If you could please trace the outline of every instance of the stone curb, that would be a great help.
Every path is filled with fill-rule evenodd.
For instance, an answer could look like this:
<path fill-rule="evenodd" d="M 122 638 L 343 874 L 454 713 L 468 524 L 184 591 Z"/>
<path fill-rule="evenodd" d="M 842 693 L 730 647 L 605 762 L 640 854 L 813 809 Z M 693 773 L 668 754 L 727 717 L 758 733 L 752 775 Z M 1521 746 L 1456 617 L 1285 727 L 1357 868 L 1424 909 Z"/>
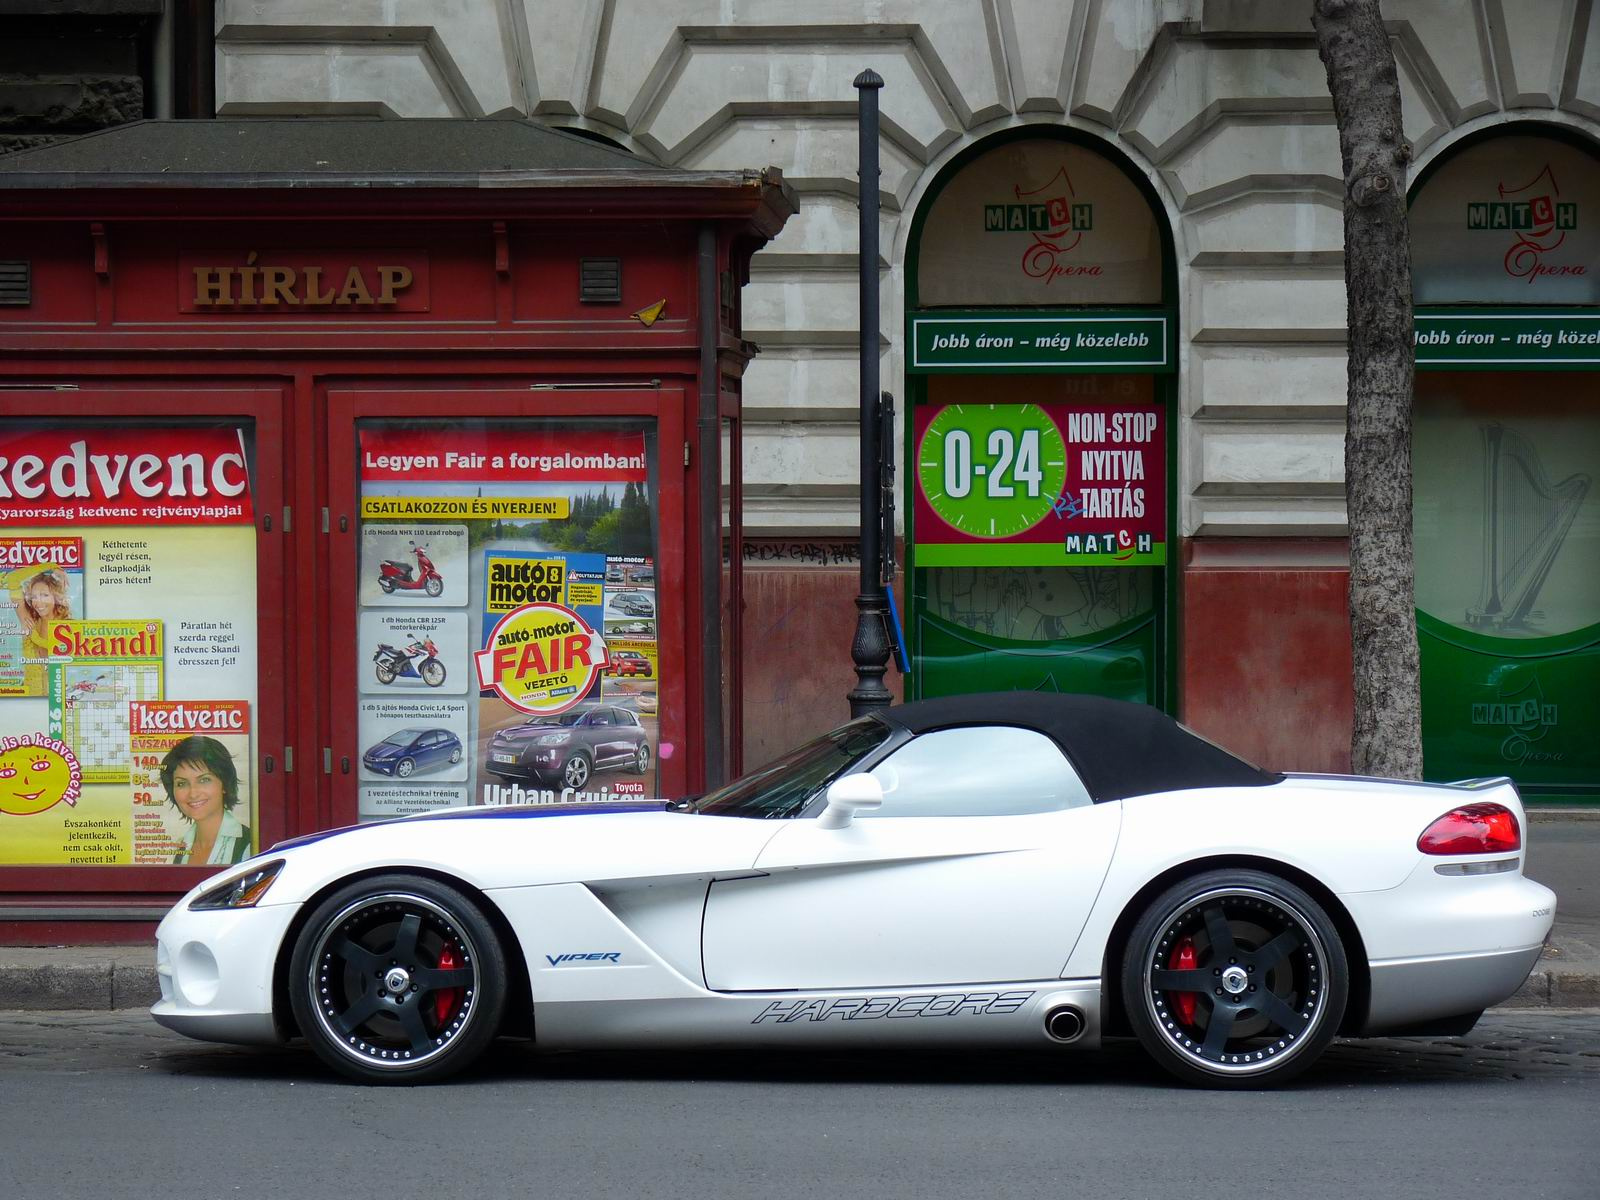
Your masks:
<path fill-rule="evenodd" d="M 82 948 L 10 950 L 0 949 L 0 1010 L 25 1011 L 111 1010 L 149 1007 L 159 998 L 159 983 L 149 951 L 143 948 Z M 1587 965 L 1539 965 L 1517 993 L 1500 1006 L 1507 1008 L 1600 1008 L 1600 971 Z"/>
<path fill-rule="evenodd" d="M 0 1008 L 25 1011 L 107 1010 L 146 1007 L 154 1003 L 160 993 L 151 949 L 140 947 L 49 948 L 0 948 Z"/>

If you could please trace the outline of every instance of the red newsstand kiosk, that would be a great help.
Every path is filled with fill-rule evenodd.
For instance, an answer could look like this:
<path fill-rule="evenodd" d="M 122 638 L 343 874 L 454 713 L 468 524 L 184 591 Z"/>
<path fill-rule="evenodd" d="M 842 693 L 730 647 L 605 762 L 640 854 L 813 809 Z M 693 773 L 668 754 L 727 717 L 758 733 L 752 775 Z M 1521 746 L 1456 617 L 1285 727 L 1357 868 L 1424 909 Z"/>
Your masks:
<path fill-rule="evenodd" d="M 288 836 L 440 807 L 686 794 L 726 776 L 737 740 L 740 379 L 752 348 L 741 339 L 740 298 L 750 259 L 796 209 L 777 172 L 688 172 L 649 166 L 620 151 L 523 121 L 262 120 L 142 123 L 0 159 L 0 945 L 144 940 L 167 904 L 202 877 Z"/>

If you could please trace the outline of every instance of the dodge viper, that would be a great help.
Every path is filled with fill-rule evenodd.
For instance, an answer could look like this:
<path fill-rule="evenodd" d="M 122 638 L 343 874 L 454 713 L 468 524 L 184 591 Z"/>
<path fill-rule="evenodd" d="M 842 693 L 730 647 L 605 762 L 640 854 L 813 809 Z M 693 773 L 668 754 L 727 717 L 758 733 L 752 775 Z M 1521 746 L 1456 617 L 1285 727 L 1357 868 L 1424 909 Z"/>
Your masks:
<path fill-rule="evenodd" d="M 1509 997 L 1530 973 L 1553 921 L 1554 893 L 1523 876 L 1525 811 L 1507 779 L 1431 784 L 1266 772 L 1222 750 L 1151 708 L 1088 697 L 1014 693 L 917 701 L 854 720 L 709 795 L 677 801 L 457 809 L 315 834 L 282 843 L 186 895 L 158 927 L 159 1023 L 199 1039 L 268 1043 L 300 1036 L 332 1069 L 373 1084 L 440 1080 L 476 1059 L 499 1033 L 531 1036 L 544 1047 L 815 1046 L 973 1046 L 1072 1052 L 1128 1035 L 1181 1080 L 1217 1088 L 1278 1084 L 1309 1066 L 1336 1036 L 1465 1032 L 1484 1009 Z"/>

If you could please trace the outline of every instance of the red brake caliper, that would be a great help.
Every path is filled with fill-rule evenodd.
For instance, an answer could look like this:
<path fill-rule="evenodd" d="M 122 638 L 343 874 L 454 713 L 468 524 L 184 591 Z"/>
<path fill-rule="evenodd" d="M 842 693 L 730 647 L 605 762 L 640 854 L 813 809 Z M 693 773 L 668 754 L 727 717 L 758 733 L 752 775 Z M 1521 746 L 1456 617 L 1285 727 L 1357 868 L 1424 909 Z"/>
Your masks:
<path fill-rule="evenodd" d="M 448 1020 L 462 997 L 463 990 L 458 988 L 439 990 L 434 999 L 435 1014 L 437 1022 L 442 1025 Z M 460 965 L 453 942 L 446 941 L 442 947 L 439 955 L 438 968 L 443 971 Z"/>
<path fill-rule="evenodd" d="M 1183 1024 L 1193 1026 L 1197 1003 L 1197 994 L 1192 992 L 1167 992 L 1168 1002 Z M 1192 939 L 1186 936 L 1182 938 L 1174 948 L 1169 963 L 1169 968 L 1176 970 L 1188 970 L 1197 967 L 1197 957 Z"/>

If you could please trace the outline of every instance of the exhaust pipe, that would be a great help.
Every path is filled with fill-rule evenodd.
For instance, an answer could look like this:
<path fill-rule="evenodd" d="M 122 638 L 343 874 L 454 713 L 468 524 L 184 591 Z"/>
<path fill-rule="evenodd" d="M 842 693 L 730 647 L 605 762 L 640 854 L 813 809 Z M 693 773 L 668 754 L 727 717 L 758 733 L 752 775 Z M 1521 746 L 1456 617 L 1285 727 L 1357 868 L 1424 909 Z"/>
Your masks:
<path fill-rule="evenodd" d="M 1052 1010 L 1045 1016 L 1045 1030 L 1048 1036 L 1054 1040 L 1066 1044 L 1072 1043 L 1082 1036 L 1086 1028 L 1086 1021 L 1082 1011 L 1073 1006 L 1063 1006 Z"/>

